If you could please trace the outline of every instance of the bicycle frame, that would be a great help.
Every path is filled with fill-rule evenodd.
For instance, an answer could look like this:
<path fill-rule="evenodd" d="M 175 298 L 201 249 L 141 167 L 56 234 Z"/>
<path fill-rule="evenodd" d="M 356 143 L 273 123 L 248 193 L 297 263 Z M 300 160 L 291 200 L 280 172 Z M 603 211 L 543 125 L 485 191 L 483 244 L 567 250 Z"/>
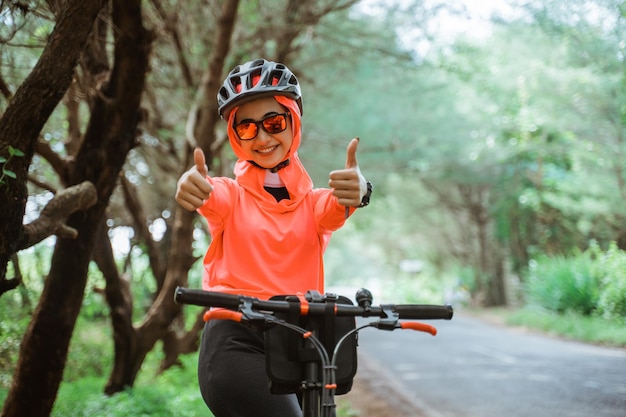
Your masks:
<path fill-rule="evenodd" d="M 324 345 L 311 330 L 295 325 L 277 317 L 276 313 L 285 313 L 293 308 L 293 301 L 262 300 L 252 297 L 190 289 L 178 287 L 175 293 L 175 302 L 185 304 L 191 304 L 214 308 L 205 312 L 204 320 L 224 319 L 260 325 L 266 327 L 271 324 L 284 327 L 298 334 L 317 352 L 320 359 L 303 361 L 304 379 L 301 383 L 303 417 L 336 417 L 336 407 L 334 398 L 337 385 L 336 376 L 338 352 L 349 338 L 365 328 L 372 327 L 383 330 L 410 329 L 429 333 L 434 336 L 438 332 L 433 326 L 419 322 L 400 322 L 401 319 L 417 319 L 428 320 L 439 319 L 450 320 L 454 314 L 451 306 L 428 305 L 396 305 L 392 304 L 373 306 L 371 292 L 363 289 L 358 292 L 356 298 L 358 305 L 333 304 L 334 317 L 348 316 L 355 317 L 378 317 L 378 321 L 372 321 L 351 330 L 340 338 L 335 345 L 331 356 Z M 312 302 L 323 299 L 318 292 L 311 291 L 298 295 L 300 316 L 321 316 L 329 313 L 324 302 Z"/>

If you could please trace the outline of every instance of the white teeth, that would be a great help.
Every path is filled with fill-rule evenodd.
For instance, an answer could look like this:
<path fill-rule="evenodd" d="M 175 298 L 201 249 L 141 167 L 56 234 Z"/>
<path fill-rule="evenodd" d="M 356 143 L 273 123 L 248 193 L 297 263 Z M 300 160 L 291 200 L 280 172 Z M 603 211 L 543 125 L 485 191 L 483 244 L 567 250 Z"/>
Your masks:
<path fill-rule="evenodd" d="M 269 153 L 276 149 L 278 147 L 276 146 L 272 146 L 272 147 L 260 149 L 257 150 L 257 152 L 262 153 Z"/>

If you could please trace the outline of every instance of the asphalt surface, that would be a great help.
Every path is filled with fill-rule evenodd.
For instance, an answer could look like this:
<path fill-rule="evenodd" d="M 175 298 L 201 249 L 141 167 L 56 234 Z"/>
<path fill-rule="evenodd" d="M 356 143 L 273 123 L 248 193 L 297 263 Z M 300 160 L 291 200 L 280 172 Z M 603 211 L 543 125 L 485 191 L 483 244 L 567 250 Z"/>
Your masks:
<path fill-rule="evenodd" d="M 407 416 L 450 417 L 626 417 L 626 350 L 605 348 L 561 340 L 486 322 L 457 313 L 452 321 L 432 321 L 439 331 L 437 336 L 405 330 L 391 332 L 365 328 L 359 335 L 359 377 L 397 403 L 402 403 Z"/>

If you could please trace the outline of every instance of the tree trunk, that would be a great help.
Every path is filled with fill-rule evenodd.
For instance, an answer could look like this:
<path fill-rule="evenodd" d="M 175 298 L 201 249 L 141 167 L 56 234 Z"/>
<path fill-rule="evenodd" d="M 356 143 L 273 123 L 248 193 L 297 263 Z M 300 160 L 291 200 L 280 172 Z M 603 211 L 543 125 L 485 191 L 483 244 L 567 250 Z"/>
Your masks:
<path fill-rule="evenodd" d="M 492 251 L 492 261 L 493 265 L 490 271 L 490 278 L 488 281 L 486 289 L 485 306 L 491 307 L 507 305 L 507 301 L 505 278 L 506 271 L 504 267 L 504 260 L 499 250 L 496 249 Z"/>
<path fill-rule="evenodd" d="M 133 301 L 129 283 L 119 275 L 110 241 L 107 234 L 106 222 L 100 221 L 100 232 L 97 239 L 96 250 L 94 254 L 94 260 L 105 278 L 106 286 L 104 293 L 105 298 L 110 308 L 110 315 L 113 328 L 114 354 L 113 372 L 109 381 L 126 381 L 130 379 L 129 375 L 125 374 L 130 367 L 132 355 L 136 348 L 136 333 L 132 323 Z M 110 382 L 105 387 L 105 393 L 110 394 L 118 391 L 111 387 Z M 120 375 L 114 372 L 122 372 Z"/>
<path fill-rule="evenodd" d="M 104 392 L 111 394 L 133 385 L 143 362 L 158 340 L 165 340 L 166 359 L 161 366 L 162 370 L 176 362 L 177 355 L 189 352 L 189 346 L 193 346 L 193 339 L 197 340 L 201 326 L 196 323 L 189 333 L 178 334 L 172 327 L 181 316 L 181 307 L 174 302 L 174 292 L 176 287 L 186 285 L 188 272 L 196 259 L 192 256 L 193 230 L 196 214 L 177 207 L 174 216 L 172 238 L 165 276 L 162 286 L 142 325 L 131 332 L 126 327 L 127 318 L 117 315 L 112 316 L 113 322 L 116 360 Z M 189 142 L 194 143 L 185 147 L 184 168 L 191 166 L 193 146 L 202 146 L 209 165 L 221 146 L 215 142 L 215 127 L 218 121 L 216 99 L 219 85 L 225 60 L 229 50 L 238 7 L 238 0 L 224 2 L 218 24 L 217 34 L 212 54 L 209 60 L 209 69 L 205 74 L 199 96 L 199 102 L 191 112 Z M 117 305 L 110 305 L 112 311 Z"/>
<path fill-rule="evenodd" d="M 128 151 L 134 146 L 138 120 L 137 116 L 148 63 L 149 35 L 142 26 L 140 0 L 115 0 L 112 9 L 112 20 L 115 27 L 115 65 L 109 82 L 96 100 L 85 138 L 77 154 L 75 164 L 67 176 L 71 185 L 89 179 L 96 187 L 99 202 L 88 210 L 72 215 L 67 223 L 79 232 L 76 240 L 58 238 L 52 258 L 51 267 L 38 306 L 23 340 L 13 382 L 2 413 L 4 417 L 49 417 L 62 378 L 71 337 L 82 303 L 89 263 L 105 210 Z M 86 19 L 91 18 L 90 25 L 100 9 L 93 6 L 93 2 L 76 1 L 71 3 L 90 5 L 89 14 L 70 6 L 67 14 L 78 21 L 61 26 L 65 20 L 60 16 L 58 33 L 51 35 L 51 42 L 60 41 L 65 33 L 75 35 Z M 64 48 L 54 59 L 54 65 L 59 65 L 60 58 L 73 52 L 62 42 Z M 76 60 L 89 31 L 85 29 L 83 41 L 75 46 Z M 57 103 L 68 87 L 71 77 L 71 70 L 63 90 L 59 91 Z"/>

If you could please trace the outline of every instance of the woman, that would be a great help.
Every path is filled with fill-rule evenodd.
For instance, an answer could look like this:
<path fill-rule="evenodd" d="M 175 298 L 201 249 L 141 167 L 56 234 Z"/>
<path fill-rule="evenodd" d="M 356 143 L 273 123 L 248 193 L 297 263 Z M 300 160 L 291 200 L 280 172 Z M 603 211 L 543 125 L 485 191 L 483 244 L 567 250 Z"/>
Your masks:
<path fill-rule="evenodd" d="M 309 290 L 324 291 L 323 254 L 333 231 L 341 227 L 354 210 L 368 204 L 372 186 L 362 176 L 356 161 L 357 138 L 348 143 L 346 168 L 329 173 L 329 189 L 315 189 L 297 154 L 301 139 L 302 96 L 300 86 L 294 74 L 284 64 L 258 59 L 235 67 L 226 78 L 217 96 L 220 115 L 227 123 L 229 141 L 238 159 L 234 169 L 235 179 L 208 176 L 203 153 L 197 148 L 194 154 L 195 165 L 182 176 L 178 183 L 176 201 L 185 209 L 198 211 L 207 221 L 212 240 L 204 260 L 203 289 L 246 295 L 266 299 L 274 295 L 303 293 Z M 208 322 L 203 333 L 199 362 L 199 378 L 202 395 L 215 417 L 246 416 L 289 417 L 302 415 L 296 395 L 272 395 L 269 391 L 266 373 L 263 334 L 242 324 L 228 321 L 214 320 Z"/>

